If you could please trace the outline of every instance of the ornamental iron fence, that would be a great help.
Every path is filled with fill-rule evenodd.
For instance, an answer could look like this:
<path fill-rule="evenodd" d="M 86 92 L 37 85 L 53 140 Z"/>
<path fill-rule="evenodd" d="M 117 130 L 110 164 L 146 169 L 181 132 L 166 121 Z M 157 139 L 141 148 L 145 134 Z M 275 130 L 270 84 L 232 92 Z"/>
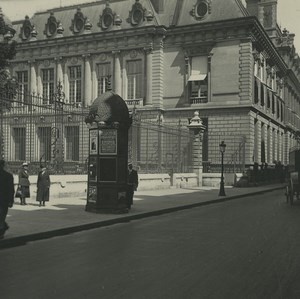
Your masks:
<path fill-rule="evenodd" d="M 84 121 L 89 111 L 89 107 L 84 107 L 77 103 L 75 104 L 66 103 L 62 90 L 59 86 L 51 101 L 37 94 L 25 95 L 19 92 L 14 99 L 8 95 L 0 95 L 1 126 L 0 130 L 1 156 L 6 160 L 10 171 L 16 174 L 23 161 L 30 163 L 30 172 L 36 174 L 41 163 L 45 163 L 52 173 L 63 174 L 87 174 L 88 148 L 88 129 Z M 132 125 L 129 131 L 129 147 L 128 158 L 141 173 L 178 173 L 191 172 L 193 168 L 192 161 L 192 148 L 194 135 L 189 132 L 186 124 L 182 124 L 179 120 L 171 125 L 163 124 L 163 120 L 145 120 L 141 111 L 133 108 L 132 115 Z M 225 156 L 225 172 L 242 172 L 245 167 L 245 154 L 246 138 L 235 133 L 221 134 L 217 132 L 209 132 L 208 130 L 204 132 L 202 143 L 203 155 L 203 172 L 220 172 L 221 162 L 219 147 L 220 142 L 224 140 L 227 145 Z"/>

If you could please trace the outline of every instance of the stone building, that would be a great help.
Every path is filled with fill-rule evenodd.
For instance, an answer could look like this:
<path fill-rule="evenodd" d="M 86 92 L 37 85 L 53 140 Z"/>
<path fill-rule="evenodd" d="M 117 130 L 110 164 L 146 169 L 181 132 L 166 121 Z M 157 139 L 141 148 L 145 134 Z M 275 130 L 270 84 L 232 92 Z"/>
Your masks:
<path fill-rule="evenodd" d="M 97 96 L 107 90 L 107 77 L 111 77 L 112 89 L 122 97 L 142 122 L 172 128 L 179 126 L 184 132 L 195 111 L 199 111 L 199 115 L 206 128 L 203 140 L 203 160 L 212 163 L 220 163 L 219 142 L 224 139 L 226 145 L 226 163 L 250 165 L 255 162 L 272 164 L 276 160 L 288 164 L 288 150 L 297 144 L 300 124 L 299 119 L 300 112 L 299 57 L 293 44 L 294 35 L 277 25 L 277 0 L 246 0 L 245 6 L 240 0 L 113 0 L 108 1 L 96 1 L 85 4 L 58 8 L 35 13 L 33 17 L 14 22 L 15 38 L 19 44 L 16 58 L 10 65 L 10 71 L 17 77 L 21 91 L 13 118 L 9 117 L 5 123 L 5 154 L 10 161 L 26 160 L 39 161 L 43 151 L 47 159 L 51 159 L 53 139 L 62 138 L 62 161 L 84 161 L 87 156 L 87 128 L 80 117 Z M 139 148 L 134 158 L 137 162 L 145 160 L 146 151 L 155 151 L 154 147 L 149 147 L 149 141 L 158 142 L 154 133 L 145 142 L 145 130 L 139 129 L 134 132 Z M 47 110 L 56 103 L 56 111 L 60 111 L 60 104 L 65 107 L 66 114 L 62 117 L 63 136 L 53 136 L 53 119 L 47 116 Z M 23 108 L 22 102 L 35 104 L 45 110 Z M 57 93 L 56 87 L 59 81 L 62 87 L 61 93 Z M 178 161 L 182 145 L 173 158 Z M 162 138 L 161 143 L 168 143 L 167 138 Z M 27 121 L 30 114 L 32 122 Z"/>

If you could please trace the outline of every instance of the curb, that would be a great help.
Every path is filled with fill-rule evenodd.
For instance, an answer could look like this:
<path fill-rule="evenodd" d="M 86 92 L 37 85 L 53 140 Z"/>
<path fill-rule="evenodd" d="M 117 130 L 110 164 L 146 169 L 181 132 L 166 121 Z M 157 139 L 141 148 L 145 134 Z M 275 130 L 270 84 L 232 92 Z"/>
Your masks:
<path fill-rule="evenodd" d="M 271 189 L 262 190 L 238 195 L 229 196 L 201 202 L 191 204 L 183 205 L 179 205 L 174 207 L 168 208 L 163 208 L 158 210 L 146 212 L 139 213 L 134 215 L 123 216 L 114 219 L 104 220 L 86 224 L 78 225 L 73 226 L 60 229 L 51 230 L 49 231 L 36 233 L 4 239 L 0 241 L 0 250 L 3 249 L 13 247 L 26 245 L 26 243 L 40 240 L 52 238 L 53 237 L 62 236 L 86 230 L 94 229 L 112 225 L 116 224 L 129 222 L 133 220 L 137 220 L 150 217 L 166 214 L 174 212 L 198 207 L 205 206 L 212 204 L 219 203 L 241 198 L 258 195 L 276 190 L 282 189 L 285 187 L 282 186 Z"/>

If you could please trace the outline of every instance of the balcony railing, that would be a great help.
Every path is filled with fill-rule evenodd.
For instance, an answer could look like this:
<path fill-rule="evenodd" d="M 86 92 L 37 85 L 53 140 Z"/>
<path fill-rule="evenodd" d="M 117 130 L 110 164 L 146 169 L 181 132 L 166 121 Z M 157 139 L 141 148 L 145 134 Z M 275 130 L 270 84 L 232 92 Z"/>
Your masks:
<path fill-rule="evenodd" d="M 207 103 L 208 101 L 207 96 L 203 96 L 201 97 L 196 97 L 190 98 L 190 103 L 193 104 L 198 104 Z"/>
<path fill-rule="evenodd" d="M 127 104 L 128 108 L 135 108 L 142 107 L 143 105 L 143 99 L 141 98 L 139 99 L 129 99 L 125 100 L 126 104 Z"/>

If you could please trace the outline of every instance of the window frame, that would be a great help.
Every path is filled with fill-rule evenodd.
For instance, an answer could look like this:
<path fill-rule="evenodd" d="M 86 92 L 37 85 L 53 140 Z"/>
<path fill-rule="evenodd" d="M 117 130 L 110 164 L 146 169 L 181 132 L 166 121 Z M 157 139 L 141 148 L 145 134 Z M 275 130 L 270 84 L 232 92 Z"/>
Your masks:
<path fill-rule="evenodd" d="M 107 82 L 107 78 L 110 77 L 110 81 L 112 77 L 111 62 L 106 62 L 104 63 L 100 63 L 96 64 L 97 74 L 97 92 L 98 96 L 106 92 L 107 90 L 108 85 Z M 103 70 L 103 72 L 101 71 L 102 70 Z M 104 67 L 102 68 L 100 67 Z M 101 68 L 101 70 L 100 69 Z"/>
<path fill-rule="evenodd" d="M 126 94 L 126 99 L 129 100 L 143 99 L 144 97 L 144 85 L 143 60 L 141 59 L 134 59 L 132 60 L 127 60 L 126 63 L 126 75 L 127 79 L 126 86 L 127 87 Z M 136 71 L 131 73 L 129 73 L 129 64 L 131 64 L 132 63 L 137 63 L 137 65 L 132 67 L 134 68 L 132 69 L 136 69 Z"/>
<path fill-rule="evenodd" d="M 52 104 L 54 100 L 54 93 L 55 75 L 54 68 L 42 68 L 41 71 L 42 91 L 42 103 L 45 105 Z"/>
<path fill-rule="evenodd" d="M 16 71 L 16 74 L 18 82 L 18 94 L 17 99 L 21 105 L 27 103 L 28 99 L 29 87 L 29 75 L 27 70 L 23 71 Z M 19 80 L 20 79 L 22 80 Z"/>
<path fill-rule="evenodd" d="M 68 72 L 69 76 L 69 103 L 72 104 L 81 104 L 82 102 L 83 92 L 82 83 L 83 85 L 82 66 L 80 65 L 75 65 L 73 66 L 69 66 Z M 74 72 L 74 76 L 73 78 L 72 72 L 73 68 L 75 70 Z"/>

